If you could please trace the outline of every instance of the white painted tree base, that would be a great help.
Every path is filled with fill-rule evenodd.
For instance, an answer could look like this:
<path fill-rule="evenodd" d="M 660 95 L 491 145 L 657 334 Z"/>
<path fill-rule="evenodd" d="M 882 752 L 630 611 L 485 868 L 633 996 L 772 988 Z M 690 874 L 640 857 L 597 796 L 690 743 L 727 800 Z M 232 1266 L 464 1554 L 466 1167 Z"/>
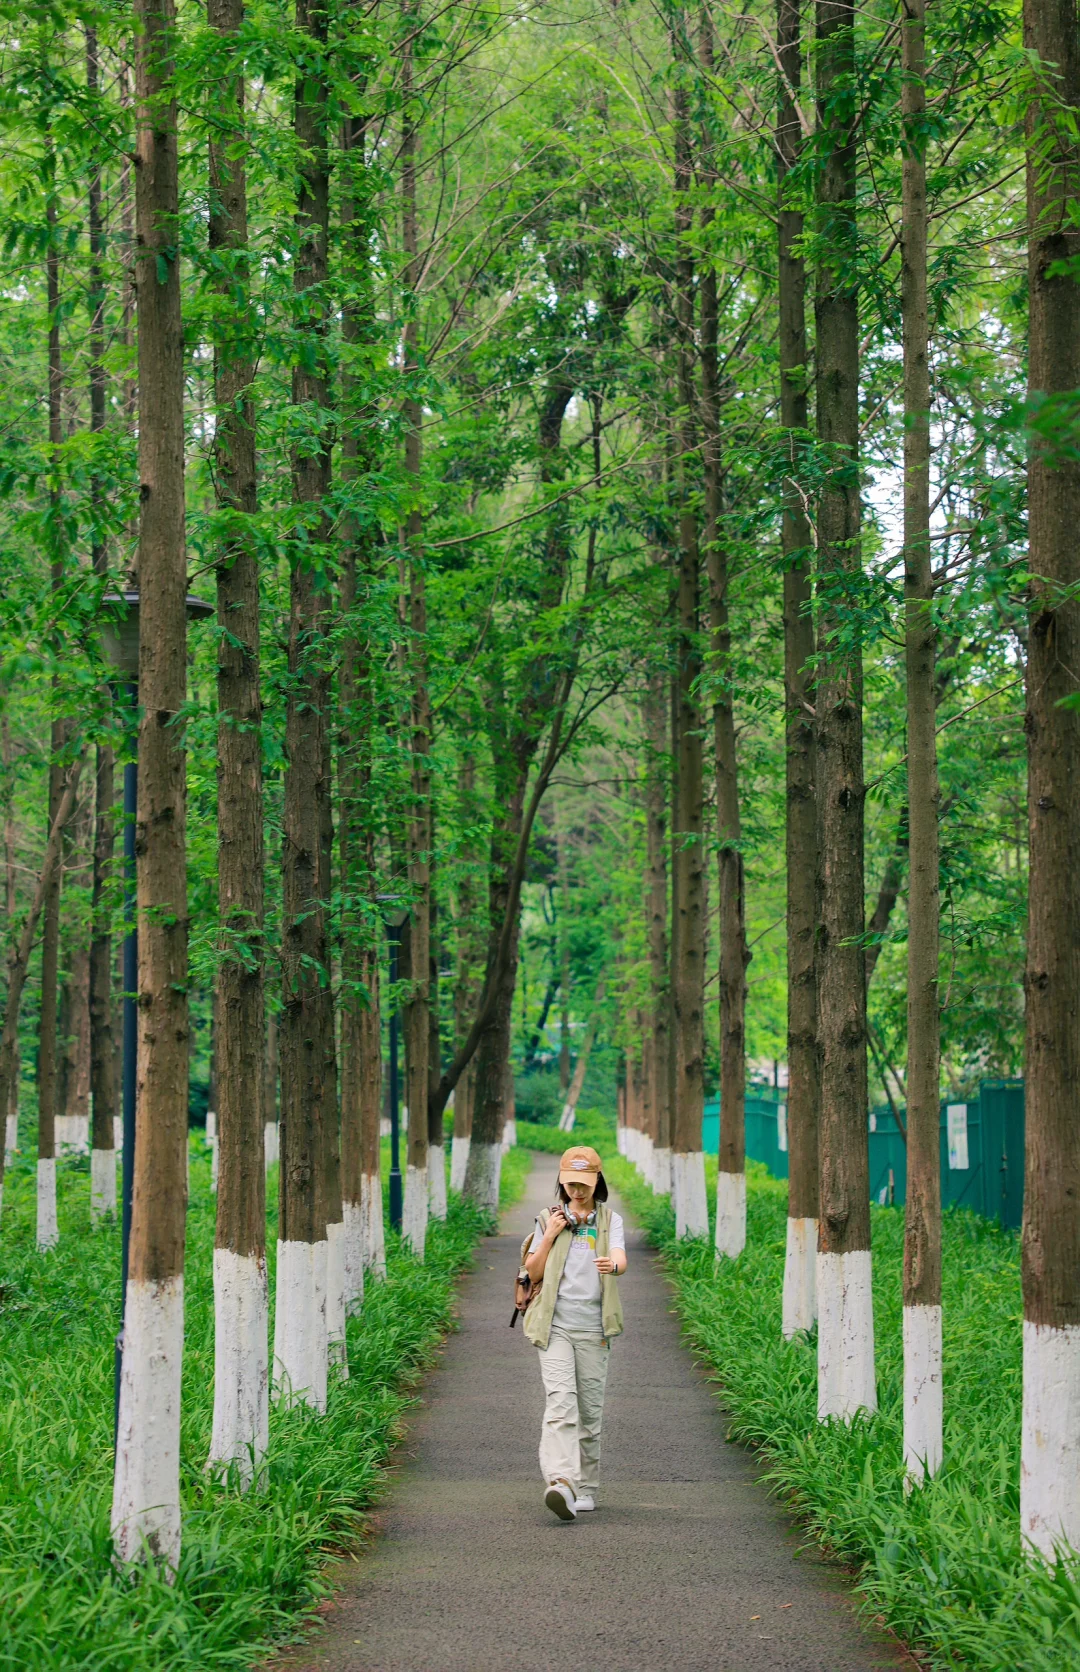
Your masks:
<path fill-rule="evenodd" d="M 89 1153 L 89 1122 L 87 1116 L 59 1116 L 55 1116 L 55 1147 L 58 1152 L 80 1154 Z"/>
<path fill-rule="evenodd" d="M 117 1204 L 117 1152 L 113 1149 L 93 1149 L 91 1153 L 91 1195 L 90 1199 L 91 1219 L 94 1223 L 109 1215 L 115 1215 Z"/>
<path fill-rule="evenodd" d="M 677 1237 L 708 1236 L 709 1229 L 703 1152 L 685 1152 L 672 1151 L 672 1175 Z"/>
<path fill-rule="evenodd" d="M 218 1189 L 219 1151 L 218 1141 L 215 1136 L 211 1145 L 211 1167 L 210 1186 L 212 1193 L 216 1193 Z"/>
<path fill-rule="evenodd" d="M 363 1226 L 365 1271 L 379 1279 L 386 1278 L 386 1265 L 382 1186 L 379 1174 L 364 1174 L 361 1178 L 361 1210 Z"/>
<path fill-rule="evenodd" d="M 641 1148 L 639 1164 L 643 1180 L 651 1186 L 654 1173 L 654 1147 L 651 1139 L 647 1134 L 641 1133 Z"/>
<path fill-rule="evenodd" d="M 264 1168 L 267 1173 L 273 1165 L 279 1161 L 280 1155 L 280 1141 L 279 1126 L 276 1121 L 265 1121 L 264 1126 Z"/>
<path fill-rule="evenodd" d="M 178 1564 L 181 1542 L 179 1490 L 181 1373 L 184 1333 L 184 1292 L 182 1275 L 160 1282 L 129 1280 L 126 1292 L 122 1364 L 111 1524 L 116 1555 L 123 1564 L 149 1557 L 172 1573 Z"/>
<path fill-rule="evenodd" d="M 569 1104 L 565 1104 L 560 1117 L 559 1125 L 559 1129 L 567 1132 L 572 1131 L 575 1121 L 576 1115 L 574 1107 Z"/>
<path fill-rule="evenodd" d="M 122 1154 L 123 1146 L 123 1120 L 121 1116 L 113 1116 L 114 1148 L 118 1155 Z"/>
<path fill-rule="evenodd" d="M 54 1158 L 43 1158 L 37 1162 L 37 1190 L 36 1239 L 38 1251 L 46 1251 L 55 1247 L 59 1239 L 57 1216 L 56 1165 Z"/>
<path fill-rule="evenodd" d="M 465 1188 L 465 1194 L 478 1208 L 493 1215 L 497 1213 L 498 1209 L 502 1154 L 501 1145 L 477 1143 L 475 1139 L 471 1142 Z"/>
<path fill-rule="evenodd" d="M 7 1157 L 12 1155 L 18 1151 L 18 1115 L 8 1114 L 6 1118 L 5 1133 L 5 1150 Z"/>
<path fill-rule="evenodd" d="M 782 1334 L 789 1341 L 799 1334 L 811 1331 L 817 1319 L 816 1273 L 818 1224 L 817 1218 L 788 1216 L 782 1303 Z"/>
<path fill-rule="evenodd" d="M 326 1291 L 327 1347 L 329 1366 L 335 1369 L 343 1379 L 349 1376 L 346 1342 L 346 1310 L 345 1229 L 343 1220 L 327 1223 Z"/>
<path fill-rule="evenodd" d="M 1067 1545 L 1073 1552 L 1080 1548 L 1080 1326 L 1037 1325 L 1025 1319 L 1023 1326 L 1023 1378 L 1020 1505 L 1022 1538 L 1034 1551 L 1051 1562 L 1057 1546 Z"/>
<path fill-rule="evenodd" d="M 350 1315 L 361 1309 L 364 1291 L 364 1269 L 365 1259 L 363 1213 L 360 1202 L 343 1201 L 343 1210 L 345 1283 L 344 1288 L 346 1314 Z"/>
<path fill-rule="evenodd" d="M 842 1254 L 818 1254 L 816 1265 L 818 1311 L 818 1420 L 834 1418 L 849 1422 L 859 1411 L 872 1412 L 877 1408 L 874 1348 L 874 1324 L 871 1279 L 871 1251 L 855 1250 Z"/>
<path fill-rule="evenodd" d="M 432 1219 L 445 1220 L 447 1216 L 447 1193 L 445 1147 L 441 1146 L 429 1146 L 428 1157 L 428 1170 L 429 1214 Z"/>
<path fill-rule="evenodd" d="M 216 1112 L 209 1108 L 206 1115 L 205 1132 L 205 1140 L 208 1146 L 212 1145 L 217 1138 Z"/>
<path fill-rule="evenodd" d="M 517 1144 L 516 1125 L 516 1120 L 511 1119 L 505 1123 L 503 1131 L 502 1149 L 504 1154 Z"/>
<path fill-rule="evenodd" d="M 656 1194 L 670 1195 L 672 1190 L 672 1153 L 669 1147 L 654 1145 L 652 1154 L 653 1170 L 652 1188 Z"/>
<path fill-rule="evenodd" d="M 734 1173 L 719 1170 L 717 1180 L 717 1200 L 715 1238 L 715 1250 L 717 1257 L 738 1258 L 746 1247 L 746 1172 Z"/>
<path fill-rule="evenodd" d="M 277 1265 L 273 1379 L 275 1395 L 287 1403 L 304 1402 L 321 1412 L 326 1409 L 327 1370 L 325 1290 L 326 1240 L 320 1244 L 297 1241 L 277 1242 Z"/>
<path fill-rule="evenodd" d="M 903 1307 L 904 1401 L 904 1456 L 906 1485 L 917 1485 L 936 1474 L 941 1466 L 943 1451 L 942 1306 L 917 1305 Z"/>
<path fill-rule="evenodd" d="M 402 1219 L 402 1237 L 411 1247 L 416 1258 L 423 1261 L 425 1250 L 428 1209 L 428 1169 L 408 1165 L 406 1171 Z"/>
<path fill-rule="evenodd" d="M 450 1189 L 460 1194 L 464 1189 L 471 1141 L 470 1135 L 462 1136 L 454 1135 L 452 1139 L 451 1156 Z"/>
<path fill-rule="evenodd" d="M 269 1373 L 269 1308 L 266 1260 L 253 1255 L 240 1255 L 229 1249 L 215 1248 L 213 1259 L 215 1322 L 215 1354 L 213 1422 L 208 1467 L 235 1465 L 241 1482 L 246 1486 L 259 1476 L 268 1441 Z"/>

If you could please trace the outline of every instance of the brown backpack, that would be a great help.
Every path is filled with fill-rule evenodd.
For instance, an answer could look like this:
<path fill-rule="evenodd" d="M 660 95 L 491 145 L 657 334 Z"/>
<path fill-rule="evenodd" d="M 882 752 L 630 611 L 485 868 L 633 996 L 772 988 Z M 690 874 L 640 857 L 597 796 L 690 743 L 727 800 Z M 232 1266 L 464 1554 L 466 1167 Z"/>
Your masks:
<path fill-rule="evenodd" d="M 524 1239 L 521 1246 L 519 1270 L 514 1284 L 514 1310 L 511 1317 L 509 1327 L 513 1328 L 519 1317 L 523 1318 L 529 1307 L 538 1297 L 542 1289 L 543 1279 L 534 1285 L 524 1264 L 535 1232 L 531 1231 Z M 540 1216 L 539 1220 L 541 1231 L 546 1227 L 547 1209 Z"/>

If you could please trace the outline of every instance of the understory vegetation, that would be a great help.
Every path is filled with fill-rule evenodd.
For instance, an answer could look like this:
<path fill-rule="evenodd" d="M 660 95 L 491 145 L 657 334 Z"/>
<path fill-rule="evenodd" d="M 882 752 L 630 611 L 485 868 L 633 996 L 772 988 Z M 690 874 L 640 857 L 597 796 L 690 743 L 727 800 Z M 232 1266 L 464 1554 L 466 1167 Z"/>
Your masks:
<path fill-rule="evenodd" d="M 863 1605 L 918 1652 L 927 1666 L 1059 1672 L 1080 1663 L 1080 1587 L 1069 1569 L 1022 1558 L 1019 1515 L 1019 1445 L 1021 1414 L 1020 1252 L 1017 1237 L 970 1213 L 945 1214 L 943 1249 L 945 1464 L 931 1483 L 906 1495 L 903 1489 L 901 1283 L 904 1220 L 900 1208 L 873 1209 L 873 1266 L 879 1411 L 849 1424 L 817 1423 L 816 1338 L 786 1344 L 779 1331 L 788 1189 L 751 1162 L 748 1169 L 748 1247 L 738 1261 L 716 1261 L 710 1242 L 676 1238 L 671 1202 L 654 1194 L 626 1161 L 613 1157 L 608 1173 L 661 1252 L 688 1342 L 715 1376 L 735 1440 L 754 1446 L 768 1467 L 767 1479 L 829 1553 L 855 1570 Z M 707 1170 L 711 1212 L 715 1210 L 715 1164 Z"/>
<path fill-rule="evenodd" d="M 213 1397 L 213 1302 L 211 1266 L 215 1219 L 208 1155 L 199 1141 L 193 1142 L 188 1216 L 181 1475 L 185 1543 L 174 1585 L 152 1565 L 128 1582 L 113 1571 L 109 1519 L 113 1472 L 113 1339 L 118 1319 L 120 1236 L 114 1221 L 89 1229 L 89 1163 L 65 1162 L 60 1246 L 44 1258 L 34 1247 L 34 1160 L 20 1154 L 8 1174 L 0 1264 L 0 1663 L 3 1672 L 43 1672 L 69 1668 L 113 1672 L 244 1667 L 294 1630 L 327 1589 L 325 1554 L 356 1541 L 383 1486 L 386 1465 L 414 1396 L 412 1390 L 452 1320 L 453 1287 L 486 1223 L 483 1216 L 455 1195 L 445 1222 L 432 1222 L 423 1265 L 388 1236 L 388 1281 L 368 1283 L 362 1308 L 348 1323 L 349 1379 L 333 1383 L 325 1417 L 305 1405 L 273 1409 L 267 1465 L 268 1490 L 242 1495 L 228 1479 L 213 1483 L 206 1475 Z M 513 1150 L 503 1160 L 502 1201 L 520 1195 L 530 1159 Z M 273 1284 L 274 1224 L 268 1240 Z"/>

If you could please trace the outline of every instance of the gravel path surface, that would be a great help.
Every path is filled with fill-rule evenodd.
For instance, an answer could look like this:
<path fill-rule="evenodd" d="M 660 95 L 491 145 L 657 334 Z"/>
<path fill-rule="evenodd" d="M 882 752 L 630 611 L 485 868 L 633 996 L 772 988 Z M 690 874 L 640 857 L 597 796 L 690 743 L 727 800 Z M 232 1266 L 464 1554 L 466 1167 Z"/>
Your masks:
<path fill-rule="evenodd" d="M 520 1242 L 538 1210 L 553 1199 L 555 1159 L 538 1155 L 524 1200 L 503 1217 L 502 1234 L 485 1242 L 460 1294 L 460 1329 L 448 1342 L 410 1430 L 373 1545 L 338 1567 L 340 1585 L 309 1642 L 277 1663 L 281 1672 L 534 1672 L 549 1668 L 626 1672 L 860 1672 L 912 1665 L 902 1652 L 858 1623 L 841 1576 L 808 1550 L 798 1554 L 798 1535 L 764 1488 L 752 1458 L 725 1438 L 724 1415 L 680 1340 L 668 1290 L 652 1254 L 628 1225 L 629 1270 L 621 1284 L 628 1331 L 611 1349 L 600 1508 L 574 1523 L 560 1523 L 544 1508 L 536 1452 L 543 1401 L 534 1350 L 508 1322 Z"/>

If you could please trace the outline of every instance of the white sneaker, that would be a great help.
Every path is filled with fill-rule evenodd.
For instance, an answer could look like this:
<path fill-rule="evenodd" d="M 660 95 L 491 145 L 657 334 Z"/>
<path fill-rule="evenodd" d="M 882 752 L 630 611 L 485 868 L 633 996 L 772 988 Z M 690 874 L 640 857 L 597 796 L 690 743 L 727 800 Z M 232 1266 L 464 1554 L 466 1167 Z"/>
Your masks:
<path fill-rule="evenodd" d="M 565 1482 L 555 1481 L 546 1488 L 543 1502 L 560 1520 L 569 1521 L 576 1517 L 577 1505 L 572 1489 Z"/>
<path fill-rule="evenodd" d="M 595 1511 L 596 1506 L 594 1498 L 588 1495 L 578 1495 L 575 1499 L 575 1508 L 578 1513 L 583 1512 Z"/>

